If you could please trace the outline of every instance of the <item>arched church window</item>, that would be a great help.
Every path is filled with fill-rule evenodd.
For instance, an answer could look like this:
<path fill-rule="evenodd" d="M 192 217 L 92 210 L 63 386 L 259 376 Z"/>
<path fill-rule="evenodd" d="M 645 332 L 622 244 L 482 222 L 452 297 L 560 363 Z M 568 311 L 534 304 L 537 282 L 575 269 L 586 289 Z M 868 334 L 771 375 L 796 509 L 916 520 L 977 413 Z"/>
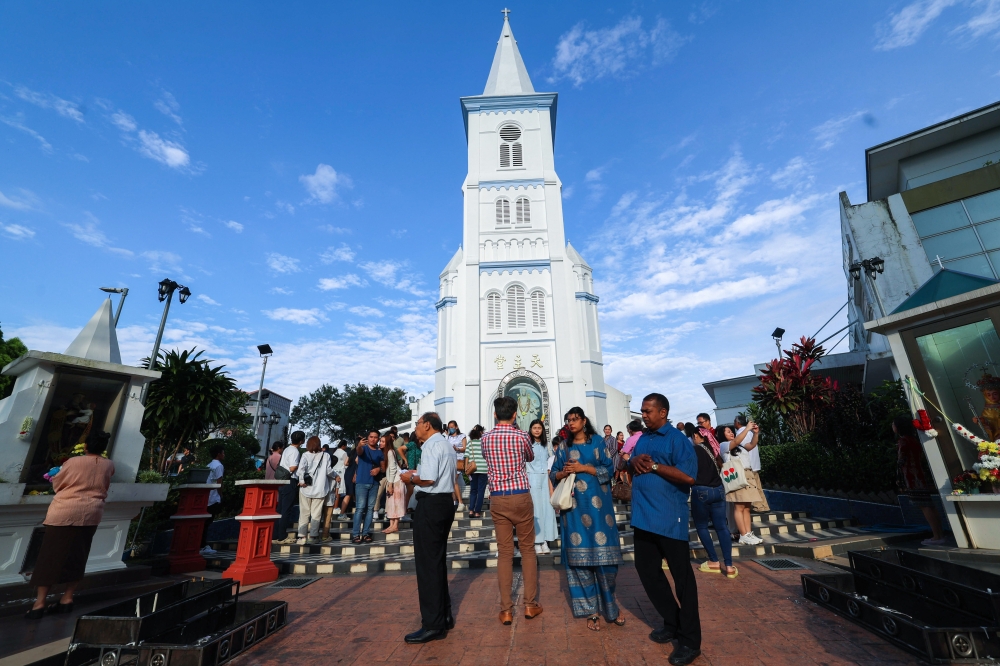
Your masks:
<path fill-rule="evenodd" d="M 526 320 L 525 297 L 524 288 L 518 285 L 512 285 L 507 290 L 508 330 L 517 329 L 524 329 L 526 326 Z"/>
<path fill-rule="evenodd" d="M 545 296 L 543 291 L 533 291 L 530 298 L 531 302 L 532 324 L 533 328 L 538 329 L 542 329 L 546 326 L 545 309 Z"/>
<path fill-rule="evenodd" d="M 510 216 L 510 203 L 508 199 L 504 198 L 501 198 L 496 201 L 496 227 L 505 227 L 510 226 L 511 217 Z"/>
<path fill-rule="evenodd" d="M 487 328 L 491 331 L 500 331 L 502 326 L 501 313 L 501 297 L 499 293 L 494 292 L 487 295 Z"/>
<path fill-rule="evenodd" d="M 530 225 L 530 202 L 528 198 L 524 197 L 520 197 L 516 201 L 515 207 L 516 211 L 516 223 L 518 226 L 525 225 Z"/>
<path fill-rule="evenodd" d="M 500 168 L 519 167 L 523 167 L 522 148 L 520 141 L 521 133 L 520 128 L 515 125 L 506 125 L 501 128 L 499 133 L 501 138 L 500 151 Z"/>

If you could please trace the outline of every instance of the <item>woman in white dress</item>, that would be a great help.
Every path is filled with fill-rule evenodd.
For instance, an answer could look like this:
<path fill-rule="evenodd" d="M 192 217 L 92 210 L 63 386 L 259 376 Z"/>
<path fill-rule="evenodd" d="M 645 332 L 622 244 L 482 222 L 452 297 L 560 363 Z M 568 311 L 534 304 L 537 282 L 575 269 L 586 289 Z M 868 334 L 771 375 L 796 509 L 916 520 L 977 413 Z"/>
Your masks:
<path fill-rule="evenodd" d="M 541 420 L 536 419 L 529 425 L 529 437 L 534 455 L 534 460 L 526 464 L 534 510 L 535 530 L 535 551 L 539 554 L 547 554 L 551 551 L 547 542 L 557 540 L 557 522 L 554 510 L 550 503 L 550 491 L 549 474 L 550 457 L 544 425 Z"/>
<path fill-rule="evenodd" d="M 454 449 L 456 457 L 456 477 L 454 485 L 454 493 L 458 511 L 464 510 L 462 499 L 462 489 L 465 485 L 463 476 L 464 470 L 464 463 L 467 440 L 466 436 L 461 432 L 456 421 L 453 420 L 448 422 L 447 429 L 447 439 Z"/>

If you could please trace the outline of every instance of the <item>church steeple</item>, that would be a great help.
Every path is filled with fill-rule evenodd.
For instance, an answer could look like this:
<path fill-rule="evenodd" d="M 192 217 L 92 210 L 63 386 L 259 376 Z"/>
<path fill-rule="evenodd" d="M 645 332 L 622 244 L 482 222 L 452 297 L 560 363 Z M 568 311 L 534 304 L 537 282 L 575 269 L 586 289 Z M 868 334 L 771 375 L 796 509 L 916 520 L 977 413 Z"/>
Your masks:
<path fill-rule="evenodd" d="M 509 23 L 509 10 L 505 9 L 503 29 L 497 47 L 487 83 L 483 96 L 496 96 L 530 94 L 535 92 L 520 54 Z"/>

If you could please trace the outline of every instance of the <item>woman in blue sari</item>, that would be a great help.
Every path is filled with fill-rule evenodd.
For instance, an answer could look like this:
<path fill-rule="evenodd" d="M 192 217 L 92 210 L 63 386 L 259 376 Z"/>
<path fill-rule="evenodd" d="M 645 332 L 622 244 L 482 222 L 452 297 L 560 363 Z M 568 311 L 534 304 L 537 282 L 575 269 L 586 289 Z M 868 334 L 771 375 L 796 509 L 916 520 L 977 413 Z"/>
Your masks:
<path fill-rule="evenodd" d="M 607 453 L 604 441 L 599 437 L 581 408 L 575 406 L 567 412 L 568 441 L 559 447 L 551 468 L 550 478 L 554 486 L 571 473 L 577 474 L 572 509 L 561 512 L 561 561 L 565 564 L 574 617 L 586 617 L 589 630 L 600 631 L 600 614 L 609 622 L 623 627 L 626 618 L 621 617 L 615 596 L 616 576 L 622 557 L 610 486 L 614 465 Z"/>

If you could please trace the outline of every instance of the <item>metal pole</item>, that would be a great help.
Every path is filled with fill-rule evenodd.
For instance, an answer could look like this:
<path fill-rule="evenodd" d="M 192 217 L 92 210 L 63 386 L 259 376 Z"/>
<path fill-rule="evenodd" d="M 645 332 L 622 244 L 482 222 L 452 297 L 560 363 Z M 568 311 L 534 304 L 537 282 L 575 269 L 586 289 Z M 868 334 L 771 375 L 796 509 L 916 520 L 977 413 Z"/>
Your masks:
<path fill-rule="evenodd" d="M 263 360 L 263 364 L 261 378 L 257 398 L 257 406 L 253 426 L 253 433 L 256 438 L 257 435 L 257 430 L 259 422 L 262 403 L 262 395 L 266 370 L 266 365 L 268 357 L 264 355 Z"/>
<path fill-rule="evenodd" d="M 778 360 L 782 359 L 783 354 L 782 353 L 781 344 L 780 340 L 775 339 L 775 343 L 777 348 L 778 354 Z"/>
<path fill-rule="evenodd" d="M 121 297 L 116 313 L 114 322 L 116 329 L 118 324 L 120 316 L 123 307 L 124 301 L 128 294 L 128 288 L 123 288 Z"/>
<path fill-rule="evenodd" d="M 870 285 L 878 303 L 880 311 L 880 316 L 885 318 L 886 314 L 885 309 L 882 303 L 880 295 L 876 286 L 876 282 L 873 276 L 868 276 Z"/>
<path fill-rule="evenodd" d="M 151 369 L 154 367 L 158 354 L 167 319 L 170 306 L 172 300 L 173 290 L 170 290 L 167 297 L 159 328 L 150 359 L 147 365 L 147 369 Z"/>

